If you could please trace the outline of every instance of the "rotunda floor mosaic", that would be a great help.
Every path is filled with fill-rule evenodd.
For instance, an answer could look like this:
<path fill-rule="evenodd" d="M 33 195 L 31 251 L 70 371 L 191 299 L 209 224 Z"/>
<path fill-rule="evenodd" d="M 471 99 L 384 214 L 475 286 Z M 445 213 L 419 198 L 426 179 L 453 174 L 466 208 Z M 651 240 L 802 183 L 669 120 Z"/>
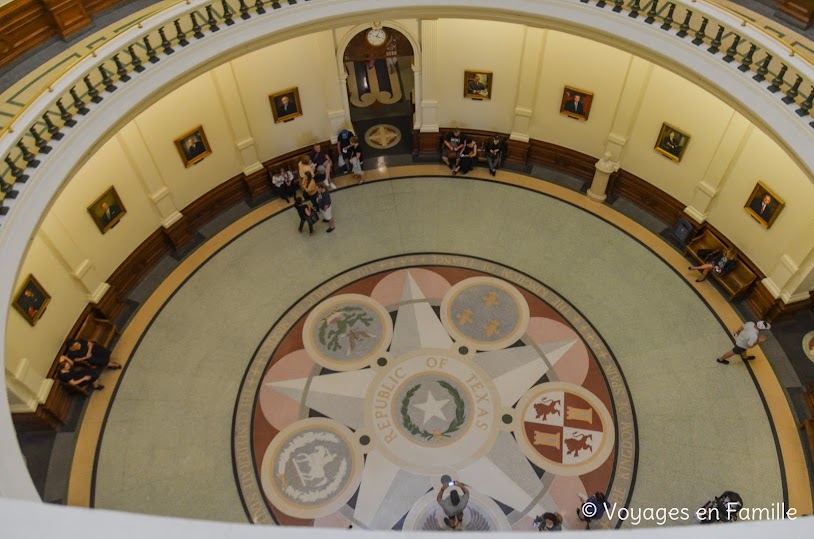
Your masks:
<path fill-rule="evenodd" d="M 570 528 L 580 527 L 576 517 L 580 494 L 602 491 L 619 507 L 629 504 L 638 463 L 634 407 L 624 379 L 610 351 L 589 321 L 547 285 L 505 266 L 475 258 L 427 254 L 395 257 L 370 263 L 334 277 L 300 300 L 271 328 L 248 367 L 235 409 L 233 453 L 237 479 L 247 515 L 253 522 L 292 525 L 417 530 L 444 530 L 443 513 L 435 500 L 443 480 L 460 480 L 472 492 L 462 525 L 469 531 L 529 530 L 534 517 L 546 511 L 560 511 Z M 598 527 L 613 527 L 620 523 L 605 518 Z"/>

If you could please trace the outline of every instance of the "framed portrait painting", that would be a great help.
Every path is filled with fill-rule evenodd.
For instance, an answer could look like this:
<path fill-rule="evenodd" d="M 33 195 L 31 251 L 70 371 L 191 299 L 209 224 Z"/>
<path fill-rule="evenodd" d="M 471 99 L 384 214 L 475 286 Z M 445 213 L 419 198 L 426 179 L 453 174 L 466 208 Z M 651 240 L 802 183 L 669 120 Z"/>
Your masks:
<path fill-rule="evenodd" d="M 674 161 L 679 162 L 682 158 L 687 147 L 690 136 L 674 127 L 667 124 L 663 123 L 656 142 L 655 150 Z"/>
<path fill-rule="evenodd" d="M 297 117 L 302 115 L 301 104 L 298 89 L 298 87 L 293 87 L 273 94 L 269 96 L 271 106 L 275 123 L 280 123 L 289 121 Z"/>
<path fill-rule="evenodd" d="M 568 86 L 565 86 L 561 102 L 560 113 L 570 117 L 585 121 L 588 118 L 593 98 L 593 93 Z"/>
<path fill-rule="evenodd" d="M 51 298 L 47 293 L 39 282 L 31 275 L 29 275 L 16 295 L 12 305 L 26 320 L 30 325 L 34 326 L 44 313 Z"/>
<path fill-rule="evenodd" d="M 747 212 L 765 228 L 769 229 L 785 206 L 785 202 L 761 182 L 757 182 L 744 207 Z"/>
<path fill-rule="evenodd" d="M 464 97 L 478 100 L 491 99 L 493 74 L 488 71 L 479 70 L 477 71 L 465 71 L 464 82 Z"/>
<path fill-rule="evenodd" d="M 126 209 L 114 187 L 111 186 L 108 190 L 93 202 L 87 209 L 91 217 L 101 233 L 104 234 L 116 225 L 126 213 Z"/>
<path fill-rule="evenodd" d="M 199 162 L 212 153 L 211 149 L 202 126 L 199 126 L 176 139 L 175 143 L 185 167 L 189 168 Z"/>

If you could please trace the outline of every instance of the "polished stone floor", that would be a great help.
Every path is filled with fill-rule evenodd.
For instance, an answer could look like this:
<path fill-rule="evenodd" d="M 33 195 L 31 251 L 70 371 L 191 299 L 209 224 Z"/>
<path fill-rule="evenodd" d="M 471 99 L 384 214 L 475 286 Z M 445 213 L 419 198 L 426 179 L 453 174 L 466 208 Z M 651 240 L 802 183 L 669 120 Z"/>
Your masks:
<path fill-rule="evenodd" d="M 725 325 L 737 327 L 736 317 L 709 285 L 699 289 L 681 270 L 684 261 L 660 239 L 607 207 L 582 208 L 565 189 L 505 172 L 501 182 L 427 176 L 436 166 L 416 171 L 392 169 L 390 176 L 411 176 L 343 188 L 333 195 L 338 229 L 332 234 L 298 235 L 296 215 L 277 200 L 237 221 L 178 266 L 144 305 L 116 348 L 128 364 L 106 418 L 103 412 L 87 420 L 103 434 L 95 468 L 73 465 L 78 481 L 91 479 L 91 501 L 96 507 L 239 522 L 262 515 L 291 524 L 392 528 L 432 529 L 431 499 L 443 470 L 418 466 L 427 448 L 408 440 L 396 451 L 382 451 L 387 439 L 377 439 L 370 419 L 360 419 L 373 400 L 364 370 L 385 377 L 382 366 L 356 363 L 350 373 L 314 360 L 302 333 L 308 308 L 334 300 L 341 286 L 355 286 L 385 308 L 406 345 L 383 353 L 389 364 L 411 366 L 412 357 L 449 340 L 427 346 L 420 329 L 430 327 L 438 340 L 442 327 L 457 345 L 443 348 L 450 364 L 485 369 L 493 380 L 501 379 L 493 438 L 484 439 L 470 460 L 448 462 L 449 474 L 471 485 L 481 502 L 471 509 L 484 529 L 528 529 L 531 516 L 543 510 L 560 510 L 570 528 L 578 525 L 571 516 L 578 494 L 597 488 L 613 493 L 612 499 L 632 507 L 697 507 L 723 490 L 736 490 L 755 507 L 783 500 L 783 481 L 771 424 L 750 371 L 742 363 L 720 368 L 713 358 L 732 344 Z M 512 285 L 524 291 L 527 305 L 549 304 L 550 311 L 533 308 L 524 328 L 502 353 L 475 347 L 461 358 L 458 344 L 475 337 L 457 334 L 442 312 L 448 288 L 479 276 L 507 281 L 509 275 L 522 275 Z M 336 462 L 366 462 L 346 478 L 345 494 L 316 509 L 296 508 L 277 494 L 262 459 L 298 437 L 288 431 L 302 427 L 331 430 L 344 441 L 296 471 L 300 481 L 323 481 Z M 523 412 L 550 400 L 557 390 L 572 420 L 588 409 L 599 418 L 607 408 L 613 448 L 595 470 L 567 470 L 561 463 L 575 455 L 534 453 L 561 428 L 565 439 L 585 436 L 576 425 L 543 425 L 539 438 L 523 438 L 520 423 L 547 423 Z M 408 426 L 432 433 L 457 412 L 468 422 L 469 409 L 426 387 L 407 398 Z M 454 262 L 430 258 L 394 263 L 392 270 L 407 271 L 419 286 L 407 287 L 404 273 L 374 294 L 377 284 L 363 285 L 358 268 L 406 255 L 431 257 L 433 252 L 460 255 Z M 486 365 L 489 354 L 517 352 L 533 345 L 541 349 L 535 357 L 511 364 L 495 355 L 504 372 Z M 369 479 L 390 467 L 411 486 L 408 494 Z M 620 379 L 636 413 L 631 426 L 620 426 L 625 410 L 613 393 Z M 523 470 L 534 470 L 538 492 L 526 488 L 529 500 L 509 499 L 508 491 L 529 477 Z M 533 328 L 555 321 L 578 332 L 555 338 Z M 587 351 L 582 360 L 550 361 L 565 345 Z M 635 432 L 633 468 L 622 468 L 630 449 L 619 442 Z M 300 339 L 274 352 L 267 341 L 285 334 Z M 426 275 L 416 280 L 412 266 L 436 273 L 447 283 L 434 286 Z M 371 493 L 379 493 L 387 518 L 370 509 Z M 580 361 L 591 368 L 592 376 L 568 376 Z M 401 310 L 424 300 L 428 308 L 419 316 Z M 287 420 L 262 412 L 265 392 L 267 410 L 290 410 Z M 469 260 L 485 261 L 478 274 L 447 274 L 450 270 L 475 272 Z M 261 494 L 249 492 L 239 478 L 254 478 Z M 753 368 L 759 377 L 771 370 L 762 356 Z M 479 483 L 467 470 L 488 470 L 493 474 Z M 460 395 L 463 373 L 452 374 L 450 381 Z M 248 453 L 236 440 L 251 435 Z M 596 478 L 603 465 L 616 477 Z M 516 376 L 517 369 L 528 368 L 535 374 Z M 550 385 L 569 381 L 568 391 Z M 304 317 L 287 321 L 300 308 Z M 605 519 L 601 526 L 625 524 Z M 599 362 L 605 352 L 614 363 Z"/>

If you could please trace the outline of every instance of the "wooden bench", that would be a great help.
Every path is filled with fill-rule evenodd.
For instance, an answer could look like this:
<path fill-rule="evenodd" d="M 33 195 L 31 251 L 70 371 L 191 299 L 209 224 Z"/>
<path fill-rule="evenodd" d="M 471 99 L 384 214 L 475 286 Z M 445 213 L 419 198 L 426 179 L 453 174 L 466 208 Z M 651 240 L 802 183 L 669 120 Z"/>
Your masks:
<path fill-rule="evenodd" d="M 59 358 L 66 353 L 71 342 L 76 339 L 85 339 L 108 349 L 118 330 L 116 326 L 112 321 L 102 318 L 97 317 L 92 313 L 88 313 L 85 317 L 77 330 L 66 341 L 60 349 L 48 375 L 49 377 L 54 378 L 57 383 L 68 392 L 74 394 L 89 395 L 88 391 L 81 387 L 69 384 L 59 381 L 56 377 Z"/>
<path fill-rule="evenodd" d="M 487 144 L 493 137 L 496 132 L 480 131 L 476 131 L 472 130 L 468 131 L 461 130 L 461 135 L 462 139 L 471 138 L 476 142 L 477 148 L 477 156 L 476 163 L 487 163 L 487 158 L 485 149 Z M 502 167 L 506 159 L 508 152 L 507 144 L 508 136 L 502 133 L 498 133 L 504 146 L 499 165 Z M 440 155 L 443 155 L 444 143 L 444 138 L 448 132 L 453 130 L 447 130 L 440 134 L 439 149 Z"/>
<path fill-rule="evenodd" d="M 812 464 L 814 464 L 814 383 L 805 388 L 804 398 L 807 406 L 810 417 L 802 421 L 800 426 L 801 430 L 804 430 L 807 438 L 809 454 L 810 455 Z"/>
<path fill-rule="evenodd" d="M 727 291 L 729 302 L 733 300 L 747 291 L 757 279 L 757 275 L 740 259 L 740 252 L 739 256 L 732 270 L 723 275 L 719 275 L 714 272 L 709 273 Z M 704 263 L 706 257 L 701 257 L 698 253 L 703 250 L 715 252 L 727 249 L 737 250 L 725 243 L 708 229 L 703 229 L 686 246 L 685 253 L 690 255 L 698 263 Z"/>

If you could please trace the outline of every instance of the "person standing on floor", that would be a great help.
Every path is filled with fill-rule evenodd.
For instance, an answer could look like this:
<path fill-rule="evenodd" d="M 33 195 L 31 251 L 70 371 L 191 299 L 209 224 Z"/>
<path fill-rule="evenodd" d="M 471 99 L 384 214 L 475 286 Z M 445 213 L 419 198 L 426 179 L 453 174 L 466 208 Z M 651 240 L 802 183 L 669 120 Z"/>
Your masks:
<path fill-rule="evenodd" d="M 586 529 L 590 529 L 590 525 L 593 520 L 597 520 L 604 516 L 606 509 L 606 504 L 607 500 L 605 494 L 601 492 L 596 492 L 593 496 L 587 497 L 582 494 L 578 494 L 578 496 L 582 502 L 582 504 L 578 510 L 577 508 L 577 515 L 580 520 L 586 523 Z"/>
<path fill-rule="evenodd" d="M 755 322 L 745 322 L 742 327 L 735 331 L 733 335 L 736 339 L 736 343 L 732 350 L 727 352 L 715 360 L 723 364 L 729 364 L 729 358 L 737 354 L 744 360 L 751 360 L 756 359 L 754 355 L 744 356 L 747 350 L 765 342 L 767 336 L 763 335 L 759 335 L 759 331 L 767 331 L 772 327 L 769 323 L 762 320 Z"/>
<path fill-rule="evenodd" d="M 454 481 L 449 484 L 444 484 L 437 495 L 437 501 L 446 515 L 444 522 L 453 530 L 458 528 L 463 523 L 463 513 L 468 503 L 469 497 L 469 491 L 460 481 Z M 460 488 L 463 494 L 462 497 L 456 489 L 451 490 L 449 496 L 444 499 L 444 493 L 449 486 Z"/>
<path fill-rule="evenodd" d="M 309 228 L 309 234 L 313 236 L 313 223 L 314 221 L 311 216 L 316 210 L 311 209 L 311 207 L 303 203 L 303 200 L 300 196 L 295 197 L 294 207 L 296 210 L 300 219 L 298 231 L 302 233 L 304 224 L 307 223 Z"/>
<path fill-rule="evenodd" d="M 352 169 L 347 152 L 347 148 L 351 145 L 351 139 L 355 137 L 353 133 L 347 129 L 343 129 L 339 134 L 337 138 L 337 153 L 339 161 L 338 166 L 346 173 L 350 173 Z"/>
<path fill-rule="evenodd" d="M 316 209 L 318 207 L 317 199 L 318 195 L 317 184 L 313 172 L 307 169 L 301 169 L 301 177 L 300 181 L 303 197 L 308 199 Z M 300 166 L 302 167 L 303 163 L 301 161 Z M 307 160 L 307 156 L 303 158 Z"/>
<path fill-rule="evenodd" d="M 322 210 L 323 216 L 323 222 L 326 222 L 330 225 L 326 232 L 330 233 L 336 229 L 332 213 L 331 197 L 327 190 L 326 186 L 321 183 L 318 186 L 319 199 L 318 197 L 319 208 Z"/>

